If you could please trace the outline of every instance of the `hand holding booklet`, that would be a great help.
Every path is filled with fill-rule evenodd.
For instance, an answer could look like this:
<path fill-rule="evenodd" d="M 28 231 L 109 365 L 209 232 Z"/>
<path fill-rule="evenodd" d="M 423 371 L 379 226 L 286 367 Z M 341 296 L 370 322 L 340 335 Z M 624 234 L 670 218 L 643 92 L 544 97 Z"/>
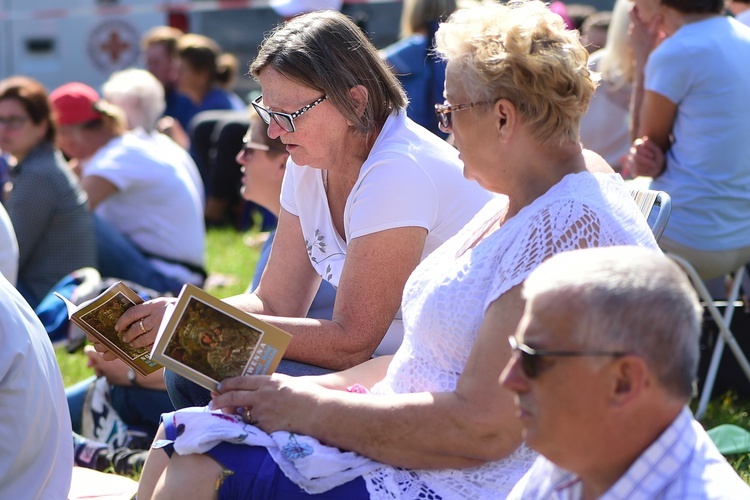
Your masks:
<path fill-rule="evenodd" d="M 162 366 L 152 361 L 147 347 L 135 348 L 123 340 L 121 334 L 115 330 L 115 324 L 125 311 L 134 305 L 143 303 L 143 299 L 129 287 L 121 282 L 116 282 L 101 294 L 93 299 L 78 305 L 74 304 L 62 295 L 55 293 L 66 305 L 69 319 L 86 333 L 90 337 L 106 346 L 110 351 L 141 375 L 145 376 L 159 369 Z"/>
<path fill-rule="evenodd" d="M 128 308 L 144 302 L 135 292 L 122 282 L 118 282 L 94 299 L 77 306 L 61 295 L 56 295 L 66 303 L 70 319 L 90 336 L 103 344 L 112 352 L 139 373 L 145 375 L 164 367 L 210 390 L 216 391 L 217 383 L 226 378 L 247 374 L 271 374 L 277 367 L 291 339 L 291 335 L 222 301 L 197 287 L 189 284 L 184 285 L 175 304 L 170 305 L 162 320 L 152 349 L 135 348 L 122 340 L 121 335 L 113 328 L 116 322 Z"/>
<path fill-rule="evenodd" d="M 223 379 L 246 374 L 257 375 L 273 373 L 281 360 L 291 338 L 290 334 L 224 302 L 193 285 L 185 284 L 177 301 L 164 316 L 151 352 L 151 359 L 160 363 L 170 370 L 212 391 L 216 391 L 217 385 Z"/>

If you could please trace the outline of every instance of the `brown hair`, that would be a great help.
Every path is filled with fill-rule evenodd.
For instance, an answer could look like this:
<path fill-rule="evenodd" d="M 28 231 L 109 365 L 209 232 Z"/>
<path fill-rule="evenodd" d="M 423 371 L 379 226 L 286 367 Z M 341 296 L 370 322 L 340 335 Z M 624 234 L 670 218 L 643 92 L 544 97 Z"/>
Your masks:
<path fill-rule="evenodd" d="M 146 51 L 150 46 L 159 44 L 164 46 L 169 56 L 173 58 L 177 56 L 177 50 L 178 42 L 184 34 L 182 31 L 177 28 L 166 26 L 157 26 L 147 31 L 142 38 L 141 43 L 141 50 Z"/>
<path fill-rule="evenodd" d="M 250 74 L 257 79 L 263 69 L 270 67 L 296 83 L 325 93 L 338 111 L 362 134 L 369 134 L 389 115 L 406 106 L 406 96 L 399 82 L 381 59 L 372 43 L 367 39 L 360 28 L 348 17 L 336 11 L 329 10 L 309 13 L 297 17 L 279 26 L 265 39 L 256 58 L 250 66 Z M 368 99 L 365 110 L 360 113 L 351 98 L 350 89 L 360 85 L 367 89 Z"/>
<path fill-rule="evenodd" d="M 56 135 L 56 127 L 55 123 L 52 119 L 52 109 L 46 88 L 38 81 L 28 77 L 20 76 L 14 76 L 0 81 L 0 100 L 10 99 L 14 99 L 20 103 L 29 116 L 33 123 L 38 125 L 44 122 L 47 122 L 47 131 L 45 135 L 45 140 L 54 142 Z"/>
<path fill-rule="evenodd" d="M 206 72 L 209 76 L 209 81 L 213 84 L 222 84 L 226 82 L 226 66 L 220 75 L 219 66 L 219 58 L 221 54 L 221 50 L 218 44 L 210 38 L 202 35 L 192 33 L 183 35 L 178 42 L 177 50 L 179 57 L 188 63 L 193 70 L 200 72 Z"/>

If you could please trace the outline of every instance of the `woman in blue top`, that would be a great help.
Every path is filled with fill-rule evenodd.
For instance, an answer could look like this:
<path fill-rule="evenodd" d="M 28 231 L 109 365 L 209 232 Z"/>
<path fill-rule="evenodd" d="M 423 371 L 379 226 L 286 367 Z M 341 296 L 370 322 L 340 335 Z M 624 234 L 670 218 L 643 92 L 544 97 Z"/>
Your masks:
<path fill-rule="evenodd" d="M 389 65 L 401 83 L 409 99 L 407 111 L 409 118 L 441 137 L 447 135 L 439 131 L 434 115 L 434 104 L 443 101 L 443 93 L 445 74 L 445 61 L 440 60 L 433 52 L 435 32 L 439 21 L 448 17 L 456 8 L 456 0 L 404 0 L 401 18 L 401 37 L 399 41 L 383 49 L 381 56 Z"/>
<path fill-rule="evenodd" d="M 186 34 L 179 39 L 178 46 L 178 87 L 181 92 L 188 96 L 196 107 L 195 114 L 208 110 L 231 110 L 242 111 L 247 107 L 236 94 L 226 89 L 234 79 L 234 64 L 228 64 L 217 43 L 211 39 L 202 35 L 194 34 Z"/>

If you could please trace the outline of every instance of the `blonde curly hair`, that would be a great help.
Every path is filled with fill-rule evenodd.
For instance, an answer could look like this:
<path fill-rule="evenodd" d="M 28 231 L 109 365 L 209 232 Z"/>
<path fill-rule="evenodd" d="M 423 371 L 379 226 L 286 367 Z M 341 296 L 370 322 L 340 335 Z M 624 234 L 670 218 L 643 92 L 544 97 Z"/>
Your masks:
<path fill-rule="evenodd" d="M 537 139 L 544 144 L 560 144 L 579 141 L 579 124 L 597 84 L 596 77 L 587 69 L 588 53 L 580 42 L 578 31 L 566 29 L 561 17 L 553 13 L 539 0 L 512 2 L 508 4 L 487 4 L 456 11 L 439 29 L 436 36 L 438 54 L 459 70 L 464 88 L 474 101 L 488 101 L 504 98 L 513 103 L 522 118 Z"/>

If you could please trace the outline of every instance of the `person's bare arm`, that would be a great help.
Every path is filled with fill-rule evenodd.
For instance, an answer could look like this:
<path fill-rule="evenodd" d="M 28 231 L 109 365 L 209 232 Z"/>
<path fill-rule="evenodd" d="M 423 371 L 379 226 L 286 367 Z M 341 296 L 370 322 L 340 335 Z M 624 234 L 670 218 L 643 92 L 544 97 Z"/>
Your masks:
<path fill-rule="evenodd" d="M 318 366 L 339 370 L 349 368 L 370 358 L 381 341 L 398 310 L 404 286 L 408 277 L 421 260 L 427 231 L 419 227 L 404 227 L 382 231 L 354 239 L 349 243 L 343 272 L 339 282 L 331 321 L 265 316 L 259 317 L 291 333 L 293 338 L 285 354 L 286 358 Z"/>
<path fill-rule="evenodd" d="M 116 186 L 109 181 L 100 176 L 92 175 L 90 176 L 86 176 L 81 180 L 81 184 L 88 196 L 89 205 L 92 210 L 96 208 L 100 203 L 110 196 L 114 194 L 117 190 Z"/>
<path fill-rule="evenodd" d="M 426 229 L 418 227 L 405 227 L 382 231 L 354 239 L 349 243 L 343 272 L 339 281 L 332 321 L 304 318 L 321 280 L 310 263 L 298 218 L 282 210 L 269 261 L 258 288 L 253 294 L 244 294 L 226 299 L 227 302 L 268 322 L 292 334 L 293 338 L 285 354 L 285 358 L 332 369 L 346 369 L 369 359 L 383 338 L 399 307 L 404 285 L 408 277 L 421 260 L 427 233 Z M 136 347 L 146 347 L 152 344 L 168 300 L 163 299 L 130 308 L 117 323 L 116 328 L 127 330 L 122 338 Z M 143 334 L 138 322 L 142 318 L 147 334 Z"/>
<path fill-rule="evenodd" d="M 642 121 L 648 117 L 641 115 L 645 97 L 644 82 L 644 71 L 649 55 L 664 37 L 661 28 L 663 21 L 660 15 L 656 15 L 649 24 L 641 19 L 638 9 L 635 5 L 630 12 L 631 23 L 629 33 L 629 39 L 633 53 L 633 88 L 630 108 L 631 114 L 630 137 L 632 141 L 644 136 L 641 131 Z"/>
<path fill-rule="evenodd" d="M 460 377 L 455 391 L 444 393 L 417 393 L 382 396 L 369 394 L 354 394 L 322 388 L 311 381 L 278 375 L 267 377 L 239 377 L 223 381 L 221 387 L 222 394 L 215 397 L 211 406 L 231 412 L 238 406 L 250 407 L 252 417 L 264 431 L 284 430 L 312 436 L 330 445 L 353 451 L 394 466 L 419 469 L 456 468 L 475 466 L 507 456 L 521 444 L 521 423 L 516 417 L 511 393 L 499 384 L 500 373 L 511 355 L 506 337 L 514 333 L 523 310 L 520 285 L 501 296 L 489 307 L 465 369 Z"/>

